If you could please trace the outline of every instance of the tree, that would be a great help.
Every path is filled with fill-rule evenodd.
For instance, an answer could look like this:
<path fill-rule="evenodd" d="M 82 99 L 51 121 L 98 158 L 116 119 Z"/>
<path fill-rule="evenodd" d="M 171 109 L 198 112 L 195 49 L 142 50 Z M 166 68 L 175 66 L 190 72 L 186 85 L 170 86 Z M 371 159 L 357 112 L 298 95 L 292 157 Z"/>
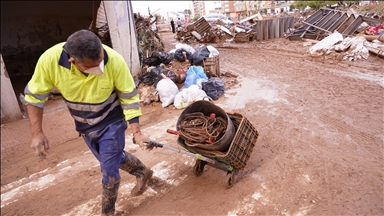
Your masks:
<path fill-rule="evenodd" d="M 300 10 L 303 11 L 304 11 L 304 9 L 308 6 L 306 2 L 307 1 L 299 0 L 294 4 L 294 6 L 295 8 Z"/>
<path fill-rule="evenodd" d="M 264 8 L 263 11 L 264 14 L 267 14 L 268 11 L 267 8 Z"/>
<path fill-rule="evenodd" d="M 314 10 L 318 10 L 323 7 L 327 5 L 326 1 L 307 1 L 308 6 L 312 9 Z M 333 1 L 336 3 L 337 3 L 337 1 Z"/>
<path fill-rule="evenodd" d="M 191 14 L 192 14 L 190 9 L 184 9 L 184 13 L 187 14 L 188 14 L 189 18 Z"/>
<path fill-rule="evenodd" d="M 341 2 L 342 4 L 346 4 L 349 6 L 353 4 L 357 4 L 362 0 L 348 0 L 344 1 L 330 0 L 326 1 L 326 0 L 321 1 L 303 0 L 296 0 L 298 1 L 294 4 L 293 4 L 295 8 L 300 9 L 303 13 L 307 6 L 314 10 L 318 10 L 323 7 L 326 6 L 330 6 L 335 4 L 339 4 Z"/>
<path fill-rule="evenodd" d="M 290 11 L 294 11 L 292 10 L 296 9 L 295 4 L 291 4 L 290 7 Z"/>

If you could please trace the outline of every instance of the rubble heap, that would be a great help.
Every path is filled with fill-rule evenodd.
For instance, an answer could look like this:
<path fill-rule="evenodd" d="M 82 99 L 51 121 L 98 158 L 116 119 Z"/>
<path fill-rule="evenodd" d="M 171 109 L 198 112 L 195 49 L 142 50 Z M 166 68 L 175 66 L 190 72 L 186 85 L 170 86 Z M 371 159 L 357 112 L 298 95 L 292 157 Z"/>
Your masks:
<path fill-rule="evenodd" d="M 222 42 L 228 40 L 235 40 L 235 42 L 245 42 L 243 38 L 246 37 L 246 41 L 252 40 L 254 32 L 252 28 L 248 28 L 241 25 L 237 23 L 229 22 L 225 22 L 220 19 L 216 22 L 212 23 L 207 22 L 204 17 L 200 17 L 197 21 L 186 26 L 178 29 L 176 39 L 182 42 L 187 43 L 193 42 L 208 43 L 217 43 Z M 237 33 L 239 35 L 237 38 Z"/>
<path fill-rule="evenodd" d="M 139 56 L 141 60 L 145 59 L 149 56 L 154 52 L 159 52 L 164 51 L 164 45 L 161 38 L 156 32 L 152 30 L 151 25 L 157 20 L 151 15 L 148 17 L 143 17 L 139 14 L 134 13 L 134 15 L 136 31 L 137 35 L 137 39 L 140 46 L 141 50 L 139 50 Z"/>

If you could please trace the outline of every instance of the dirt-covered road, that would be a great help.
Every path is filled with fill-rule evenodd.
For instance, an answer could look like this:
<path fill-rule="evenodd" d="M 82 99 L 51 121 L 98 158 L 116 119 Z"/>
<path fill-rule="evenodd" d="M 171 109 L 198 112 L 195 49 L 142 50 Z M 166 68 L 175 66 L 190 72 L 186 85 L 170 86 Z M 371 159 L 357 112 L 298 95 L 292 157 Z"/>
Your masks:
<path fill-rule="evenodd" d="M 130 191 L 135 183 L 134 177 L 123 172 L 117 204 L 118 215 L 350 215 L 384 215 L 383 153 L 384 131 L 383 124 L 384 60 L 371 55 L 367 61 L 351 62 L 341 61 L 333 56 L 311 58 L 302 42 L 282 39 L 259 42 L 255 41 L 244 44 L 211 44 L 219 50 L 221 73 L 228 72 L 237 76 L 236 83 L 223 76 L 227 88 L 223 96 L 214 103 L 228 112 L 242 113 L 259 130 L 259 137 L 246 168 L 240 171 L 232 188 L 226 190 L 226 172 L 207 166 L 200 177 L 193 176 L 194 158 L 165 149 L 155 149 L 151 151 L 144 151 L 131 143 L 131 133 L 127 131 L 126 150 L 134 154 L 155 171 L 147 191 L 142 196 L 130 197 Z M 42 162 L 31 153 L 12 148 L 15 153 L 3 156 L 1 162 L 1 215 L 99 215 L 101 211 L 101 176 L 97 162 L 80 137 L 64 143 L 53 143 L 47 159 Z M 175 135 L 167 134 L 165 129 L 174 128 L 182 110 L 176 110 L 171 107 L 161 108 L 161 102 L 143 107 L 145 115 L 142 121 L 143 130 L 154 140 L 178 147 Z M 170 32 L 162 32 L 162 37 L 166 40 L 169 51 L 176 43 Z M 11 130 L 11 124 L 2 126 L 2 130 Z"/>

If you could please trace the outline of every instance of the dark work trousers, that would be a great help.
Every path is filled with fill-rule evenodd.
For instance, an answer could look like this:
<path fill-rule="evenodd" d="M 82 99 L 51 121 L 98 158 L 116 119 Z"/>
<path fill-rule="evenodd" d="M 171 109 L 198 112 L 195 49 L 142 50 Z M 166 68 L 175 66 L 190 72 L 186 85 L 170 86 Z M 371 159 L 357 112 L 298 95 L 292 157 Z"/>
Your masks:
<path fill-rule="evenodd" d="M 119 167 L 121 163 L 124 159 L 123 151 L 125 147 L 125 131 L 127 128 L 127 123 L 124 118 L 122 120 L 114 122 L 109 125 L 103 129 L 89 133 L 88 135 L 83 135 L 84 140 L 94 155 L 99 161 L 102 174 L 102 184 L 114 184 L 120 181 Z"/>
<path fill-rule="evenodd" d="M 174 34 L 175 32 L 175 25 L 171 25 L 172 31 Z"/>

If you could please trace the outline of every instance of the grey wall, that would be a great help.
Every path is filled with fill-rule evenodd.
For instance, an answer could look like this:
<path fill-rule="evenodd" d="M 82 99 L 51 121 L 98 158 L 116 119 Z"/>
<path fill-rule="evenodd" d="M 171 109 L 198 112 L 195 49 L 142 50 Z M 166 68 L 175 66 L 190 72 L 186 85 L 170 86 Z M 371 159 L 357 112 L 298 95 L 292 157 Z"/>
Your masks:
<path fill-rule="evenodd" d="M 36 63 L 40 55 L 48 48 L 59 42 L 65 41 L 68 36 L 75 31 L 81 29 L 88 28 L 92 21 L 93 15 L 101 1 L 1 1 L 1 52 L 10 77 L 32 74 Z"/>

